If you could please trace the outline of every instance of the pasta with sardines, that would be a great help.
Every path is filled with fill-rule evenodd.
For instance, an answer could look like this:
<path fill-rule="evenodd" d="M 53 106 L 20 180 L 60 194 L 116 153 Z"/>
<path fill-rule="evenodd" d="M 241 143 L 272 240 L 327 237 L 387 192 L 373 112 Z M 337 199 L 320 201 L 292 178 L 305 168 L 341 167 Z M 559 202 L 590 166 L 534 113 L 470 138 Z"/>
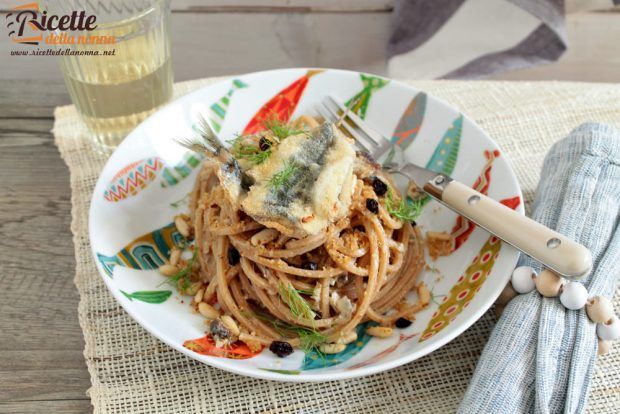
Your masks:
<path fill-rule="evenodd" d="M 191 194 L 189 215 L 177 216 L 177 226 L 193 242 L 193 258 L 184 263 L 176 249 L 171 252 L 171 262 L 179 271 L 167 272 L 182 293 L 194 295 L 191 305 L 206 318 L 207 334 L 222 348 L 240 340 L 254 351 L 266 346 L 280 358 L 291 354 L 295 348 L 335 354 L 357 339 L 356 327 L 363 322 L 375 321 L 366 333 L 378 337 L 390 337 L 394 327 L 408 327 L 416 313 L 428 305 L 430 294 L 417 279 L 424 265 L 423 238 L 413 221 L 419 213 L 419 206 L 401 196 L 389 176 L 372 159 L 355 151 L 353 141 L 334 124 L 308 116 L 301 116 L 291 123 L 281 123 L 274 119 L 264 121 L 265 130 L 257 134 L 237 137 L 227 150 L 207 125 L 203 125 L 200 139 L 180 142 L 184 146 L 207 155 Z M 409 302 L 409 292 L 417 292 L 417 301 Z"/>

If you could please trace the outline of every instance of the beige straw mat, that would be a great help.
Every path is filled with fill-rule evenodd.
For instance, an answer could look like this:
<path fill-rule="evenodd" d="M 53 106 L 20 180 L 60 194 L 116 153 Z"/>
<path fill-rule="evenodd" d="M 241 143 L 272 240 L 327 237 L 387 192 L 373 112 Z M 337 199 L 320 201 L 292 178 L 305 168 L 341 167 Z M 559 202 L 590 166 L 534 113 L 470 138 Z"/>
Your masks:
<path fill-rule="evenodd" d="M 495 320 L 492 312 L 488 312 L 467 331 L 447 345 L 419 360 L 386 372 L 362 378 L 325 383 L 285 383 L 247 378 L 204 365 L 172 349 L 149 334 L 128 315 L 108 291 L 96 269 L 90 248 L 88 230 L 88 211 L 92 192 L 106 158 L 95 152 L 73 106 L 56 108 L 54 131 L 56 144 L 71 173 L 73 232 L 77 265 L 75 281 L 81 297 L 78 312 L 86 343 L 84 353 L 93 386 L 88 391 L 95 413 L 341 413 L 433 413 L 454 412 L 466 388 Z M 546 82 L 529 83 L 473 81 L 426 81 L 409 83 L 444 100 L 475 120 L 498 144 L 511 161 L 523 190 L 527 210 L 531 206 L 544 156 L 552 144 L 586 121 L 602 122 L 620 128 L 620 85 Z M 620 344 L 608 356 L 598 357 L 588 411 L 594 413 L 620 413 Z M 188 92 L 220 80 L 211 78 L 180 83 L 175 86 L 175 96 L 181 96 Z M 620 288 L 615 295 L 615 308 L 620 310 Z"/>

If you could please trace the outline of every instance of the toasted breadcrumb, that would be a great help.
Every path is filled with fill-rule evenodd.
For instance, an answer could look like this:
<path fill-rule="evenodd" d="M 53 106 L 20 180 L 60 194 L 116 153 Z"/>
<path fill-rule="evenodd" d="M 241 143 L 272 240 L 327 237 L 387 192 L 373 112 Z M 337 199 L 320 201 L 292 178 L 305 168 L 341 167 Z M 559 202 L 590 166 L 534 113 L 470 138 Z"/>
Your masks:
<path fill-rule="evenodd" d="M 453 251 L 453 247 L 454 243 L 450 235 L 446 232 L 438 232 L 428 231 L 426 234 L 426 244 L 429 251 L 429 254 L 434 261 L 441 256 L 445 256 L 449 255 Z"/>

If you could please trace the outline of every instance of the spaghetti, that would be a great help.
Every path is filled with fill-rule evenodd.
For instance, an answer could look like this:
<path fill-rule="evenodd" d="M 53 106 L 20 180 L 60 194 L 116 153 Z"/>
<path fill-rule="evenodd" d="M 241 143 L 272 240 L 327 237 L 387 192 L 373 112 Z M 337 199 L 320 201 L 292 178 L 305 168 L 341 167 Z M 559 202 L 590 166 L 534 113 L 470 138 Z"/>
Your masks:
<path fill-rule="evenodd" d="M 291 347 L 316 348 L 323 352 L 337 352 L 356 339 L 356 326 L 368 320 L 386 329 L 367 331 L 376 336 L 388 336 L 396 321 L 402 318 L 412 319 L 414 314 L 428 305 L 429 295 L 424 283 L 418 283 L 417 278 L 424 265 L 423 238 L 415 226 L 392 216 L 384 191 L 376 191 L 389 185 L 390 197 L 401 198 L 387 175 L 375 164 L 360 154 L 353 156 L 350 179 L 347 175 L 340 180 L 341 186 L 334 196 L 343 203 L 344 209 L 333 214 L 332 220 L 321 227 L 303 226 L 308 210 L 298 217 L 288 211 L 283 217 L 250 215 L 244 205 L 258 184 L 249 167 L 238 157 L 234 163 L 229 152 L 211 142 L 210 155 L 199 173 L 191 196 L 189 216 L 184 218 L 189 227 L 187 236 L 194 238 L 195 262 L 189 263 L 191 269 L 178 283 L 184 292 L 195 295 L 192 305 L 206 317 L 210 334 L 222 346 L 241 339 L 253 350 L 267 345 L 276 355 L 285 356 Z M 269 159 L 276 159 L 288 137 L 279 136 L 269 129 L 264 133 L 242 138 L 246 144 L 254 142 L 259 151 L 270 150 Z M 231 177 L 236 177 L 243 188 L 243 169 L 255 180 L 249 189 L 231 188 Z M 320 127 L 315 119 L 304 116 L 295 123 L 313 131 Z M 418 302 L 408 303 L 409 292 L 417 292 Z M 307 132 L 302 144 L 317 137 Z M 268 139 L 269 148 L 257 144 Z M 311 205 L 308 196 L 302 195 L 307 205 Z M 320 219 L 314 208 L 312 218 Z M 239 196 L 245 190 L 249 195 Z"/>

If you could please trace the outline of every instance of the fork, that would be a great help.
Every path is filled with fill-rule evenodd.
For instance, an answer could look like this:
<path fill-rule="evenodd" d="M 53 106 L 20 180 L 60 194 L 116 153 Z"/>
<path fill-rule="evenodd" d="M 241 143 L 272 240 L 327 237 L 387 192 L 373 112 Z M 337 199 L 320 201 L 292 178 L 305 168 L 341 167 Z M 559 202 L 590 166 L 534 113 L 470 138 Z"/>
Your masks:
<path fill-rule="evenodd" d="M 337 98 L 329 95 L 327 101 L 322 102 L 317 109 L 322 116 L 342 127 L 354 138 L 359 149 L 366 152 L 376 160 L 380 160 L 390 153 L 390 169 L 405 176 L 431 197 L 539 262 L 547 268 L 568 279 L 579 279 L 591 271 L 592 263 L 591 253 L 588 249 L 563 235 L 521 214 L 461 183 L 444 174 L 425 169 L 406 160 L 401 149 L 387 138 L 372 128 L 362 119 L 343 105 Z"/>

